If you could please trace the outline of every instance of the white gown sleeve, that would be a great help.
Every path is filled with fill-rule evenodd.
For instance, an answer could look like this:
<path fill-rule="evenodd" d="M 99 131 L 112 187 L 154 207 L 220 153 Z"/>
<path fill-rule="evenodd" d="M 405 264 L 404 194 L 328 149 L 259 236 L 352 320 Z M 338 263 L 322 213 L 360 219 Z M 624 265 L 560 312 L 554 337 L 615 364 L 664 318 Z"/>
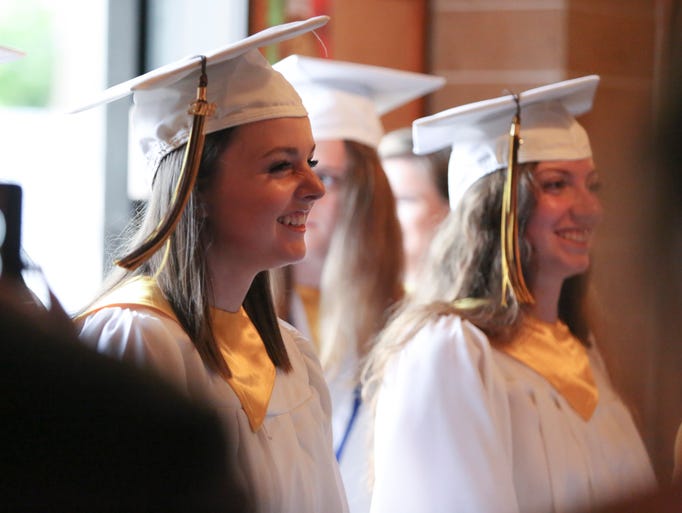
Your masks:
<path fill-rule="evenodd" d="M 142 369 L 148 369 L 175 385 L 182 392 L 187 393 L 188 382 L 187 377 L 188 368 L 193 364 L 203 368 L 197 353 L 192 358 L 192 353 L 196 353 L 187 335 L 176 322 L 146 311 L 115 307 L 110 307 L 98 311 L 85 318 L 81 323 L 80 338 L 89 346 L 98 352 L 123 361 L 129 362 Z"/>
<path fill-rule="evenodd" d="M 491 349 L 485 335 L 469 323 L 454 316 L 442 318 L 425 326 L 393 359 L 388 369 L 378 398 L 374 436 L 374 458 L 375 480 L 370 513 L 456 512 L 461 513 L 518 513 L 513 479 L 510 417 L 503 379 L 493 362 Z"/>

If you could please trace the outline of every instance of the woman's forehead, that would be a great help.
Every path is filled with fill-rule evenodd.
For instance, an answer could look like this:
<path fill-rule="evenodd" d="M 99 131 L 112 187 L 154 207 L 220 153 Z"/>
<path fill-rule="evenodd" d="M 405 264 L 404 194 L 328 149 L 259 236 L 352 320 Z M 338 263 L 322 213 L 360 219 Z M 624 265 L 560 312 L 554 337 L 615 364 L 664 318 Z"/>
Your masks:
<path fill-rule="evenodd" d="M 284 117 L 253 122 L 235 127 L 235 135 L 230 143 L 238 145 L 246 145 L 255 152 L 264 154 L 277 148 L 290 148 L 299 151 L 311 152 L 314 146 L 314 142 L 307 117 Z"/>
<path fill-rule="evenodd" d="M 571 173 L 591 173 L 596 171 L 593 159 L 590 156 L 589 158 L 574 160 L 566 160 L 542 161 L 538 162 L 534 168 L 534 173 L 538 173 L 546 171 L 553 171 Z"/>

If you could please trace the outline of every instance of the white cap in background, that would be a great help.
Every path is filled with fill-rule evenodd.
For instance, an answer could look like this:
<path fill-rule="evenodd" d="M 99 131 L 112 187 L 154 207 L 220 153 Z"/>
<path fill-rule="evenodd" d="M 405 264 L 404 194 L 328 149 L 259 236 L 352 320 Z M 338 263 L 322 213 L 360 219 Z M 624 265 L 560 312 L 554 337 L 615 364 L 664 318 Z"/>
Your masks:
<path fill-rule="evenodd" d="M 449 169 L 449 195 L 451 208 L 455 207 L 471 185 L 487 174 L 507 166 L 509 151 L 509 131 L 517 106 L 513 94 L 459 106 L 413 121 L 414 152 L 420 154 L 428 153 L 450 146 L 451 150 Z M 554 160 L 577 160 L 592 156 L 588 135 L 574 118 L 591 110 L 599 78 L 596 74 L 559 82 L 524 91 L 518 95 L 520 110 L 520 132 L 521 142 L 518 159 L 518 163 Z"/>
<path fill-rule="evenodd" d="M 445 79 L 437 76 L 363 64 L 292 55 L 273 65 L 275 69 L 283 74 L 288 81 L 292 83 L 301 97 L 310 117 L 313 133 L 316 140 L 350 140 L 362 143 L 376 149 L 384 133 L 381 116 L 411 101 L 434 91 L 444 85 Z"/>

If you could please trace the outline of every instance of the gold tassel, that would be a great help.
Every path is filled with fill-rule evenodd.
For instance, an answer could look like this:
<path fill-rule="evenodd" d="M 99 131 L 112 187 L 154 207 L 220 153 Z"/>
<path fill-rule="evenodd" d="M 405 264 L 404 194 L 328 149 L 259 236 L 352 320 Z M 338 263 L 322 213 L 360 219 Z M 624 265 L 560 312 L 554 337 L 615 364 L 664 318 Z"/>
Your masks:
<path fill-rule="evenodd" d="M 514 95 L 514 99 L 516 103 L 516 111 L 511 124 L 509 135 L 509 149 L 507 173 L 505 181 L 502 202 L 501 225 L 501 269 L 502 273 L 501 306 L 507 306 L 507 295 L 510 289 L 520 304 L 534 304 L 534 299 L 527 287 L 522 273 L 518 233 L 518 208 L 517 204 L 518 172 L 518 154 L 520 142 L 520 109 L 518 96 Z"/>
<path fill-rule="evenodd" d="M 212 116 L 217 105 L 208 103 L 206 93 L 207 88 L 206 57 L 201 55 L 201 74 L 196 99 L 190 106 L 188 113 L 193 116 L 193 121 L 185 151 L 180 176 L 171 200 L 171 205 L 168 213 L 146 240 L 135 249 L 116 262 L 116 264 L 129 270 L 134 270 L 151 257 L 169 239 L 178 223 L 181 215 L 187 204 L 197 178 L 205 139 L 204 128 L 206 116 Z"/>

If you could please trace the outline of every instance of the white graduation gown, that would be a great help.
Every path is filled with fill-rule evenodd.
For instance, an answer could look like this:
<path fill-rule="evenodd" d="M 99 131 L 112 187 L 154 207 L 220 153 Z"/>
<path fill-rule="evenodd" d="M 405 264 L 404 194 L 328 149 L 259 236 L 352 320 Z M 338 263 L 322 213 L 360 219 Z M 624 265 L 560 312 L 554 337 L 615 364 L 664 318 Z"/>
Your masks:
<path fill-rule="evenodd" d="M 178 323 L 141 307 L 137 309 L 110 307 L 91 314 L 82 321 L 80 335 L 83 340 L 101 353 L 133 362 L 141 367 L 153 369 L 191 398 L 208 402 L 219 412 L 229 435 L 228 460 L 243 481 L 259 512 L 290 513 L 347 512 L 347 506 L 342 483 L 332 449 L 330 418 L 331 405 L 328 390 L 312 345 L 288 324 L 281 322 L 281 330 L 293 370 L 287 374 L 278 369 L 265 420 L 261 428 L 254 433 L 237 397 L 226 381 L 206 367 L 190 340 Z"/>
<path fill-rule="evenodd" d="M 370 417 L 368 411 L 361 403 L 354 413 L 355 389 L 358 384 L 359 361 L 353 350 L 345 354 L 340 370 L 325 375 L 329 388 L 332 406 L 332 421 L 333 447 L 336 454 L 347 499 L 350 513 L 369 513 L 370 494 L 367 456 L 370 450 L 369 441 Z M 304 304 L 299 294 L 294 291 L 291 295 L 290 318 L 295 327 L 311 340 L 310 327 Z"/>
<path fill-rule="evenodd" d="M 624 497 L 655 487 L 655 479 L 648 455 L 630 414 L 609 383 L 603 364 L 595 348 L 588 351 L 599 394 L 599 403 L 590 421 L 584 421 L 542 376 L 513 358 L 491 347 L 485 334 L 470 323 L 456 316 L 446 316 L 427 324 L 390 362 L 378 398 L 374 436 L 375 480 L 370 513 L 452 513 L 560 513 L 590 509 L 616 498 Z"/>
<path fill-rule="evenodd" d="M 369 467 L 371 417 L 370 409 L 360 402 L 354 415 L 355 390 L 359 381 L 360 363 L 355 351 L 351 350 L 346 353 L 338 371 L 326 374 L 332 401 L 332 426 L 334 450 L 338 457 L 341 474 L 347 496 L 350 513 L 369 513 L 371 494 L 369 475 Z"/>
<path fill-rule="evenodd" d="M 369 464 L 371 419 L 370 409 L 361 403 L 352 421 L 355 389 L 359 381 L 358 376 L 361 364 L 354 350 L 348 350 L 344 356 L 338 370 L 326 374 L 332 401 L 332 426 L 334 450 L 338 456 L 340 471 L 346 494 L 350 513 L 368 513 L 371 497 Z M 291 294 L 290 318 L 297 329 L 310 338 L 310 327 L 303 302 L 297 292 Z M 345 436 L 346 439 L 341 450 L 339 449 Z"/>

